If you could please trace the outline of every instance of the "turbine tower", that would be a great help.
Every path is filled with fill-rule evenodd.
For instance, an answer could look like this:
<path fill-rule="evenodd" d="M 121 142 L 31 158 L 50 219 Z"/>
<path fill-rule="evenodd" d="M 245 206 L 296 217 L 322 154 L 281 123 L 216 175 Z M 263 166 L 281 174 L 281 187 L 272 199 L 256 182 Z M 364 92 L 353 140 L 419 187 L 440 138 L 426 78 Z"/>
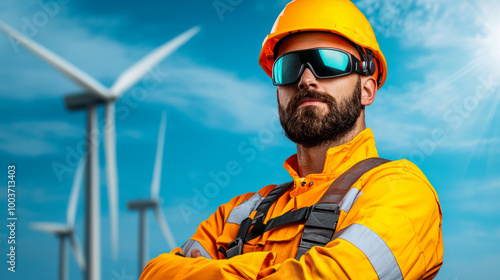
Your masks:
<path fill-rule="evenodd" d="M 16 40 L 20 44 L 54 67 L 85 90 L 83 94 L 65 96 L 66 107 L 70 110 L 87 110 L 86 152 L 87 158 L 85 197 L 85 253 L 87 269 L 83 279 L 90 280 L 99 280 L 101 268 L 100 237 L 100 212 L 98 144 L 99 136 L 97 121 L 97 106 L 101 104 L 105 105 L 105 120 L 104 139 L 106 163 L 107 182 L 111 223 L 111 238 L 113 255 L 116 259 L 118 247 L 118 182 L 116 162 L 116 143 L 114 106 L 117 99 L 133 86 L 153 67 L 188 41 L 201 30 L 197 25 L 157 48 L 124 72 L 109 89 L 90 76 L 57 55 L 0 21 L 0 30 Z"/>
<path fill-rule="evenodd" d="M 162 162 L 165 138 L 166 124 L 166 112 L 163 112 L 157 142 L 157 147 L 152 181 L 151 186 L 151 198 L 142 200 L 129 201 L 127 205 L 130 210 L 135 210 L 139 211 L 139 217 L 138 266 L 139 278 L 148 258 L 148 228 L 146 211 L 151 208 L 154 210 L 157 221 L 165 237 L 168 244 L 171 249 L 175 249 L 175 241 L 172 233 L 160 208 L 161 204 L 159 193 L 160 187 Z"/>
<path fill-rule="evenodd" d="M 85 270 L 85 263 L 78 240 L 75 234 L 75 227 L 74 225 L 78 201 L 80 191 L 82 183 L 85 160 L 83 157 L 79 163 L 76 171 L 71 192 L 67 210 L 66 224 L 58 223 L 39 222 L 31 223 L 32 230 L 33 229 L 53 234 L 58 237 L 60 246 L 59 249 L 59 263 L 58 280 L 68 280 L 68 265 L 65 244 L 66 239 L 69 239 L 74 254 L 81 271 Z"/>

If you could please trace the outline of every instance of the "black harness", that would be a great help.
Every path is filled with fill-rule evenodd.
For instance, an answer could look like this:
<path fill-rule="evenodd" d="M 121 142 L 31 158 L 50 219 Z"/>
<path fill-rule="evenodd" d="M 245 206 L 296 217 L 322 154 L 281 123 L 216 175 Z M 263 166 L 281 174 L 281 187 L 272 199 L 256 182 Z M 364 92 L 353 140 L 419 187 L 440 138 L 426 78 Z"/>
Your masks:
<path fill-rule="evenodd" d="M 235 239 L 231 242 L 227 244 L 227 249 L 222 246 L 219 247 L 219 251 L 228 259 L 238 255 L 242 254 L 243 244 L 262 235 L 263 233 L 280 226 L 298 222 L 306 222 L 296 256 L 297 260 L 314 246 L 324 246 L 330 242 L 335 231 L 340 213 L 340 203 L 351 187 L 361 176 L 370 170 L 390 161 L 382 158 L 368 158 L 356 164 L 337 178 L 332 183 L 317 203 L 309 207 L 304 207 L 269 220 L 265 225 L 264 221 L 268 211 L 274 203 L 294 182 L 290 182 L 281 184 L 274 188 L 263 200 L 259 205 L 255 217 L 252 219 L 248 217 L 242 221 Z"/>

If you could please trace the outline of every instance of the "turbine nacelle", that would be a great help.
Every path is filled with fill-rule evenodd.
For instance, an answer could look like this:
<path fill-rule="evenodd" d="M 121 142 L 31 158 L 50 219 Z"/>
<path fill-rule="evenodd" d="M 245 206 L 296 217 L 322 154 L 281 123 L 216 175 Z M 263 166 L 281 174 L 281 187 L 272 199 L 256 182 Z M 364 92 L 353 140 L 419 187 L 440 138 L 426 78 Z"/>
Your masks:
<path fill-rule="evenodd" d="M 154 208 L 158 207 L 160 203 L 159 202 L 158 200 L 145 199 L 143 200 L 139 200 L 129 201 L 127 204 L 127 208 L 130 210 L 141 210 L 150 208 Z"/>
<path fill-rule="evenodd" d="M 76 111 L 85 110 L 91 106 L 102 105 L 108 102 L 112 102 L 117 99 L 111 99 L 99 97 L 91 93 L 85 92 L 83 93 L 78 93 L 64 96 L 64 102 L 67 109 L 71 111 Z"/>
<path fill-rule="evenodd" d="M 64 237 L 69 236 L 74 232 L 74 228 L 67 225 L 66 224 L 49 222 L 34 222 L 30 224 L 31 228 L 34 230 L 40 231 L 52 234 L 57 236 Z"/>

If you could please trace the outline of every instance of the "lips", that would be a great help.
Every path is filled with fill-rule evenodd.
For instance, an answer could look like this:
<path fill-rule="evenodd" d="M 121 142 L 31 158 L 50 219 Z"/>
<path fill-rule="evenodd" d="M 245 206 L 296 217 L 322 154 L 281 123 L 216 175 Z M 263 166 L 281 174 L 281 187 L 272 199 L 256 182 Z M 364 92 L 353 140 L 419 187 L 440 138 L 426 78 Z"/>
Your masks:
<path fill-rule="evenodd" d="M 307 97 L 301 99 L 300 100 L 297 104 L 297 107 L 303 106 L 312 105 L 323 103 L 325 102 L 320 99 Z"/>

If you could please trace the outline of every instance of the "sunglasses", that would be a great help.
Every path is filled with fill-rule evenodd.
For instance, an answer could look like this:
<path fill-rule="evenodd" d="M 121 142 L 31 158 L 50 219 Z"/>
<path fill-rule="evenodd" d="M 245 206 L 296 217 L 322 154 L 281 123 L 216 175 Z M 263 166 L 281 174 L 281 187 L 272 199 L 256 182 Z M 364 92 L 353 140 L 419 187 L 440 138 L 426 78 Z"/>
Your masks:
<path fill-rule="evenodd" d="M 317 48 L 313 49 L 303 50 L 287 53 L 281 56 L 274 62 L 272 74 L 273 84 L 279 86 L 292 84 L 298 81 L 307 66 L 316 78 L 327 78 L 340 77 L 354 73 L 358 73 L 362 75 L 366 75 L 362 70 L 361 61 L 351 54 L 342 50 L 331 48 Z"/>

